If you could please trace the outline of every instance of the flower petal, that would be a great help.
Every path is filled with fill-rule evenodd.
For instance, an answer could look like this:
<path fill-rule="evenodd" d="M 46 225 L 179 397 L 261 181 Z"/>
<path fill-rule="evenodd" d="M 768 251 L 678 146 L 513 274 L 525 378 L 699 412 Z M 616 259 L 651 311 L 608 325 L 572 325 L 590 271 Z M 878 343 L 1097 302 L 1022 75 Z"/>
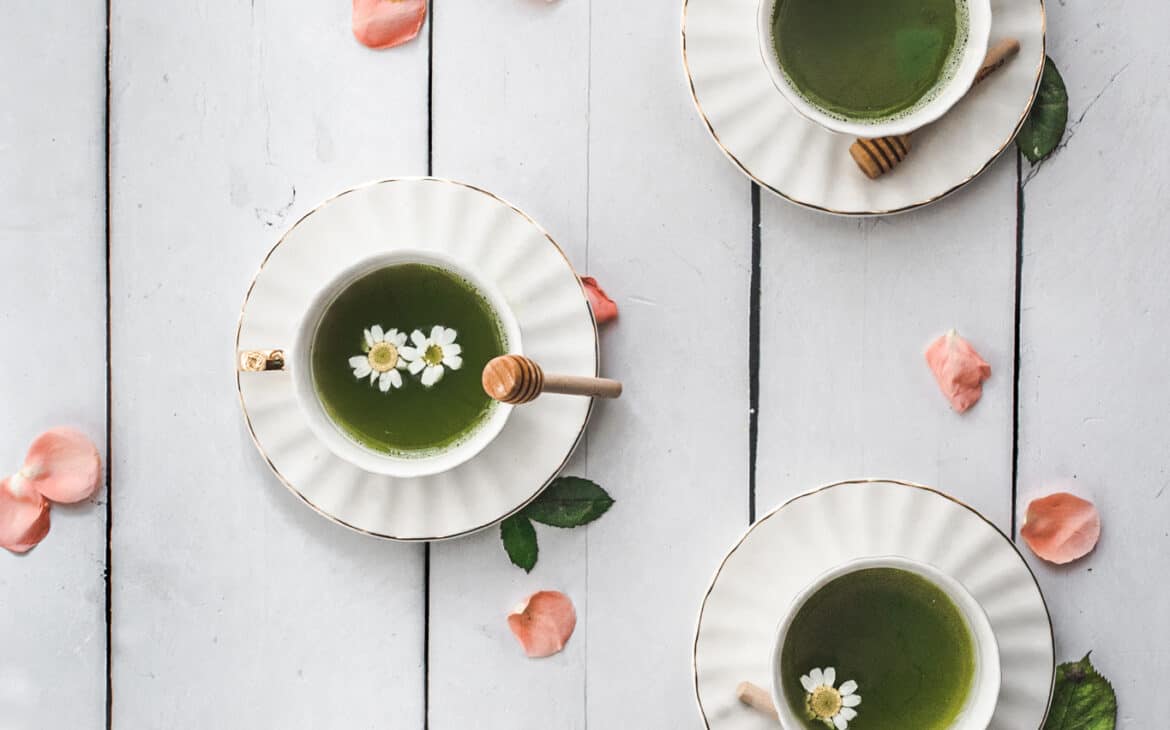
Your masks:
<path fill-rule="evenodd" d="M 975 404 L 982 396 L 982 383 L 991 376 L 991 368 L 965 339 L 959 336 L 954 329 L 934 341 L 926 350 L 925 358 L 943 393 L 949 400 L 954 410 L 962 414 Z"/>
<path fill-rule="evenodd" d="M 857 706 L 861 703 L 861 696 L 856 694 L 850 694 L 842 696 L 842 703 L 844 707 L 849 708 Z"/>
<path fill-rule="evenodd" d="M 387 336 L 388 340 L 393 342 L 396 347 L 400 348 L 405 345 L 407 338 L 406 333 L 400 332 L 393 328 Z"/>
<path fill-rule="evenodd" d="M 573 633 L 576 623 L 576 614 L 572 602 L 565 594 L 555 591 L 540 591 L 532 595 L 508 616 L 509 627 L 519 641 L 528 657 L 533 658 L 547 657 L 560 652 Z"/>
<path fill-rule="evenodd" d="M 368 329 L 363 329 L 363 335 L 364 341 L 367 349 L 372 348 L 373 344 L 375 344 L 371 331 Z"/>
<path fill-rule="evenodd" d="M 805 690 L 810 693 L 816 690 L 817 684 L 813 682 L 810 676 L 806 675 L 802 675 L 800 679 L 802 685 Z"/>
<path fill-rule="evenodd" d="M 380 325 L 374 325 L 370 330 L 373 342 L 376 344 L 385 341 L 385 334 Z"/>
<path fill-rule="evenodd" d="M 1085 556 L 1095 548 L 1100 535 L 1100 520 L 1098 512 L 1093 503 L 1068 493 L 1060 492 L 1029 502 L 1024 524 L 1020 532 L 1021 536 L 1036 555 L 1045 560 L 1058 564 L 1064 564 Z"/>
<path fill-rule="evenodd" d="M 427 343 L 426 336 L 421 331 L 416 329 L 411 334 L 410 338 L 416 348 L 417 348 L 421 351 L 425 351 L 425 347 Z"/>
<path fill-rule="evenodd" d="M 391 385 L 395 388 L 401 388 L 403 384 L 403 380 L 401 374 L 398 370 L 391 370 L 386 373 L 389 377 Z"/>
<path fill-rule="evenodd" d="M 392 384 L 390 375 L 392 373 L 397 374 L 397 370 L 387 370 L 389 371 L 382 372 L 378 379 L 378 386 L 380 391 L 384 393 L 388 391 Z"/>
<path fill-rule="evenodd" d="M 435 384 L 442 378 L 444 369 L 441 365 L 427 366 L 421 378 L 422 385 L 429 387 Z"/>
<path fill-rule="evenodd" d="M 439 325 L 435 325 L 432 329 L 429 336 L 429 340 L 441 345 L 444 334 L 444 328 Z"/>
<path fill-rule="evenodd" d="M 815 687 L 823 685 L 824 675 L 823 670 L 819 668 L 815 668 L 810 671 L 809 676 Z"/>
<path fill-rule="evenodd" d="M 460 356 L 454 355 L 456 356 L 445 356 L 441 363 L 452 370 L 457 370 L 461 368 L 463 361 Z"/>
<path fill-rule="evenodd" d="M 834 686 L 836 679 L 836 675 L 835 668 L 831 667 L 824 668 L 823 679 L 824 685 L 830 688 Z"/>
<path fill-rule="evenodd" d="M 580 277 L 595 318 L 599 325 L 617 318 L 618 310 L 616 303 L 612 300 L 598 284 L 594 277 Z"/>
<path fill-rule="evenodd" d="M 857 690 L 858 686 L 857 682 L 853 680 L 847 680 L 841 684 L 839 691 L 842 696 L 847 696 L 852 694 Z"/>
<path fill-rule="evenodd" d="M 38 436 L 30 447 L 20 473 L 13 479 L 25 479 L 46 498 L 59 503 L 75 503 L 86 499 L 98 489 L 102 474 L 101 460 L 97 448 L 92 441 L 78 430 L 68 427 L 58 427 L 49 430 Z"/>
<path fill-rule="evenodd" d="M 847 720 L 851 721 L 856 718 L 858 713 L 854 710 L 848 707 L 843 707 L 839 713 L 843 717 Z"/>
<path fill-rule="evenodd" d="M 40 493 L 31 487 L 13 488 L 11 477 L 0 480 L 0 546 L 12 552 L 25 553 L 37 544 L 47 535 L 50 525 L 50 504 Z"/>
<path fill-rule="evenodd" d="M 398 347 L 398 351 L 400 359 L 404 359 L 408 361 L 412 361 L 418 359 L 421 353 L 417 348 L 409 346 Z"/>
<path fill-rule="evenodd" d="M 352 19 L 352 31 L 358 41 L 372 49 L 381 49 L 393 47 L 411 40 L 418 34 L 425 20 L 427 8 L 426 0 L 397 0 L 390 2 L 383 0 L 353 0 Z"/>
<path fill-rule="evenodd" d="M 355 378 L 360 379 L 370 375 L 372 369 L 371 368 L 367 357 L 358 356 L 350 358 L 348 362 L 353 371 Z"/>
<path fill-rule="evenodd" d="M 841 714 L 837 714 L 833 719 L 833 723 L 837 730 L 846 730 L 848 726 L 848 720 Z"/>
<path fill-rule="evenodd" d="M 444 356 L 452 356 L 461 354 L 463 348 L 459 345 L 454 343 L 443 344 L 443 350 Z"/>
<path fill-rule="evenodd" d="M 457 333 L 456 330 L 449 328 L 444 328 L 440 335 L 438 342 L 446 348 L 446 346 L 454 344 L 457 337 Z"/>
<path fill-rule="evenodd" d="M 426 367 L 425 361 L 420 358 L 410 362 L 408 367 L 409 371 L 412 375 L 416 375 Z"/>
<path fill-rule="evenodd" d="M 47 535 L 51 527 L 50 512 L 51 503 L 46 500 L 42 514 L 19 543 L 10 546 L 6 545 L 0 546 L 14 553 L 22 554 L 28 552 L 38 545 Z"/>

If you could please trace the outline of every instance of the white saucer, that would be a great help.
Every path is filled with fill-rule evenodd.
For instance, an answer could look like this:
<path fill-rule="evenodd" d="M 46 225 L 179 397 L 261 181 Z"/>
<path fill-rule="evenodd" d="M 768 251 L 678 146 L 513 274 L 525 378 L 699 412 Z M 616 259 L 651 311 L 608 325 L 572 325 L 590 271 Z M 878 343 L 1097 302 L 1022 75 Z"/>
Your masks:
<path fill-rule="evenodd" d="M 1054 648 L 1050 617 L 1034 577 L 1014 543 L 975 510 L 929 487 L 891 481 L 865 480 L 832 484 L 792 499 L 757 521 L 723 559 L 703 600 L 696 631 L 693 660 L 698 704 L 707 728 L 714 730 L 774 730 L 777 724 L 736 700 L 736 685 L 747 680 L 767 689 L 770 685 L 769 652 L 779 620 L 801 589 L 827 570 L 853 558 L 898 555 L 933 565 L 960 582 L 982 605 L 992 624 L 1000 649 L 1002 680 L 998 706 L 989 730 L 1035 730 L 1043 726 L 1051 699 L 1055 666 Z"/>
<path fill-rule="evenodd" d="M 683 0 L 683 58 L 694 101 L 717 145 L 744 173 L 768 190 L 802 206 L 843 215 L 874 215 L 906 211 L 936 201 L 971 181 L 1011 144 L 1033 101 L 1045 59 L 1045 14 L 1042 0 L 992 0 L 991 45 L 1008 36 L 1021 42 L 1019 55 L 974 89 L 939 121 L 913 134 L 911 154 L 896 169 L 875 181 L 865 177 L 847 152 L 854 138 L 830 132 L 799 115 L 776 89 L 762 60 L 757 39 L 757 0 Z"/>
<path fill-rule="evenodd" d="M 383 180 L 343 192 L 319 206 L 296 223 L 268 254 L 246 297 L 237 335 L 236 351 L 289 347 L 310 297 L 347 266 L 374 254 L 404 248 L 438 251 L 456 259 L 497 285 L 520 323 L 525 353 L 551 372 L 592 376 L 598 373 L 598 341 L 595 323 L 582 287 L 571 265 L 550 236 L 523 212 L 487 192 L 461 183 L 431 178 Z M 458 468 L 434 476 L 402 479 L 366 472 L 335 456 L 313 435 L 296 399 L 288 372 L 244 372 L 236 376 L 242 408 L 257 447 L 283 483 L 317 512 L 351 529 L 377 537 L 411 541 L 453 538 L 490 526 L 525 506 L 561 471 L 579 441 L 591 412 L 592 399 L 550 395 L 513 410 L 502 432 L 480 454 Z"/>

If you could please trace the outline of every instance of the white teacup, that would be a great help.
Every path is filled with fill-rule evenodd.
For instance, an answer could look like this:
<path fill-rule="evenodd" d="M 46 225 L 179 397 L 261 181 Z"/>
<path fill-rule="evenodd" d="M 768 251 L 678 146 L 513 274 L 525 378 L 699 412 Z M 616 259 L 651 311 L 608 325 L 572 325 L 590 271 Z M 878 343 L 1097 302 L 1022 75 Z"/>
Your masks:
<path fill-rule="evenodd" d="M 775 50 L 773 20 L 778 0 L 759 0 L 758 13 L 758 40 L 761 56 L 775 86 L 796 111 L 808 119 L 831 131 L 858 137 L 871 138 L 907 134 L 940 118 L 970 89 L 981 66 L 988 48 L 991 23 L 990 0 L 959 0 L 967 6 L 967 34 L 952 71 L 940 78 L 935 87 L 924 96 L 927 101 L 889 119 L 866 120 L 862 119 L 848 120 L 829 113 L 807 100 L 802 92 L 796 88 L 782 68 Z"/>
<path fill-rule="evenodd" d="M 365 259 L 349 267 L 333 278 L 317 292 L 301 316 L 295 339 L 290 348 L 239 352 L 239 368 L 244 371 L 288 371 L 292 378 L 296 399 L 313 433 L 338 457 L 366 471 L 405 478 L 432 475 L 453 469 L 477 455 L 501 432 L 512 409 L 511 405 L 495 402 L 488 417 L 466 436 L 444 449 L 415 456 L 389 454 L 372 449 L 353 440 L 327 413 L 313 385 L 310 357 L 313 342 L 324 312 L 339 294 L 354 282 L 372 271 L 390 266 L 406 264 L 425 264 L 445 270 L 468 282 L 487 302 L 498 319 L 506 353 L 523 354 L 519 323 L 504 297 L 494 285 L 476 272 L 448 256 L 431 251 L 413 250 L 396 250 Z"/>
<path fill-rule="evenodd" d="M 795 597 L 779 625 L 772 649 L 772 699 L 784 727 L 793 730 L 805 727 L 792 711 L 784 691 L 780 668 L 781 655 L 789 629 L 799 610 L 813 595 L 830 582 L 845 575 L 869 568 L 894 568 L 917 574 L 942 590 L 958 608 L 968 627 L 974 647 L 974 669 L 971 686 L 962 709 L 948 730 L 986 730 L 994 714 L 998 700 L 1001 678 L 1001 670 L 998 643 L 991 623 L 981 605 L 958 581 L 930 565 L 899 556 L 883 556 L 856 559 L 842 564 L 822 574 Z"/>

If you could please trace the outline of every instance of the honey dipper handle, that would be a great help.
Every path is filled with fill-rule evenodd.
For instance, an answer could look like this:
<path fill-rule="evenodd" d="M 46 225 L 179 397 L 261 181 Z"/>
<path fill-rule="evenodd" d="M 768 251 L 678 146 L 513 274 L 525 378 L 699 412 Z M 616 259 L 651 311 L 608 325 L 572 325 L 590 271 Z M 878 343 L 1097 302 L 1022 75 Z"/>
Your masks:
<path fill-rule="evenodd" d="M 542 392 L 599 397 L 604 398 L 618 398 L 622 392 L 622 383 L 609 379 L 567 375 L 551 374 L 545 373 Z"/>
<path fill-rule="evenodd" d="M 741 703 L 754 709 L 767 716 L 779 721 L 779 716 L 768 691 L 747 681 L 740 683 L 736 689 L 736 695 Z"/>
<path fill-rule="evenodd" d="M 1014 38 L 1005 38 L 1000 41 L 987 52 L 983 63 L 976 75 L 973 84 L 977 84 L 996 71 L 1020 51 L 1020 42 Z"/>

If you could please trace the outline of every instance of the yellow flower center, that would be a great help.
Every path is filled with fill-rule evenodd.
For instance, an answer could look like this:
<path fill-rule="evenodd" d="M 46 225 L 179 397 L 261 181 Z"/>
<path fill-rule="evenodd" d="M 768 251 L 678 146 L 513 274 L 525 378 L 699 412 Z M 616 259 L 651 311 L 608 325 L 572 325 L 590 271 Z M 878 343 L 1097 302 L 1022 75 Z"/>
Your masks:
<path fill-rule="evenodd" d="M 396 346 L 388 342 L 379 342 L 370 349 L 367 356 L 369 365 L 373 371 L 381 373 L 386 372 L 392 369 L 397 365 L 399 358 L 399 354 Z"/>
<path fill-rule="evenodd" d="M 808 710 L 818 719 L 830 719 L 839 713 L 843 706 L 842 698 L 837 689 L 822 685 L 815 688 L 807 700 Z"/>
<path fill-rule="evenodd" d="M 443 349 L 438 345 L 433 344 L 428 346 L 423 355 L 423 359 L 427 364 L 432 366 L 440 364 L 443 359 Z"/>

